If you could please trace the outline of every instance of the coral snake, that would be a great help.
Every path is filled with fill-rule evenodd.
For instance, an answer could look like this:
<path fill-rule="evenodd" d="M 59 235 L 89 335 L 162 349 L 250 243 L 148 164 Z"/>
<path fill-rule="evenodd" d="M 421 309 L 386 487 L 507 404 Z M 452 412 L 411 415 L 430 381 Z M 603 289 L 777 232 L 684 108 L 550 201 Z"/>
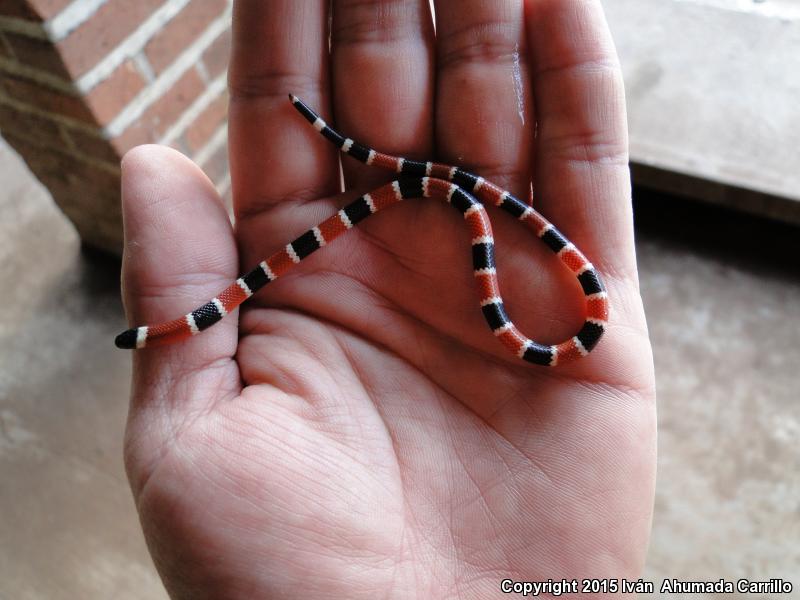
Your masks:
<path fill-rule="evenodd" d="M 437 198 L 448 202 L 462 214 L 471 232 L 473 266 L 479 294 L 481 311 L 493 333 L 508 350 L 519 358 L 538 365 L 555 366 L 585 356 L 595 347 L 603 333 L 608 319 L 608 298 L 599 274 L 586 257 L 551 224 L 527 204 L 483 178 L 449 165 L 411 160 L 380 153 L 343 136 L 329 126 L 312 110 L 295 96 L 290 95 L 291 103 L 314 128 L 344 153 L 366 164 L 391 170 L 399 174 L 397 179 L 361 196 L 321 223 L 305 232 L 230 285 L 218 295 L 192 312 L 168 322 L 130 329 L 117 336 L 115 343 L 119 348 L 136 349 L 174 342 L 205 330 L 223 318 L 267 284 L 279 278 L 316 250 L 328 244 L 371 215 L 402 200 L 417 198 Z M 496 205 L 512 215 L 533 231 L 577 277 L 585 297 L 585 322 L 574 336 L 557 345 L 543 345 L 530 339 L 519 331 L 506 314 L 500 293 L 494 258 L 494 240 L 490 222 L 483 203 Z"/>

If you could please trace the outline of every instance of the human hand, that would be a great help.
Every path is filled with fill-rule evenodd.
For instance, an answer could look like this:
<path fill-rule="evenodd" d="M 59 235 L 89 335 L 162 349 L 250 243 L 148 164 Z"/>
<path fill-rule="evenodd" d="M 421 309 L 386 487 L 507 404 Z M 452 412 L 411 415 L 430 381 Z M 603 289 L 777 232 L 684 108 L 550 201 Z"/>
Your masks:
<path fill-rule="evenodd" d="M 386 210 L 314 255 L 250 301 L 240 312 L 185 343 L 135 352 L 131 408 L 126 435 L 126 465 L 147 541 L 166 586 L 174 598 L 479 598 L 500 596 L 500 581 L 640 576 L 650 527 L 655 465 L 655 396 L 651 353 L 638 288 L 633 241 L 623 92 L 618 66 L 599 3 L 593 0 L 535 0 L 519 1 L 437 0 L 436 42 L 426 2 L 333 1 L 332 57 L 328 61 L 326 1 L 240 0 L 235 10 L 229 129 L 236 227 L 233 231 L 214 188 L 196 167 L 174 151 L 149 145 L 130 152 L 122 163 L 126 237 L 123 280 L 128 317 L 137 324 L 165 320 L 195 307 L 279 247 L 390 176 L 343 158 L 348 194 L 339 198 L 338 155 L 291 109 L 286 93 L 295 92 L 353 138 L 390 153 L 462 165 L 525 198 L 532 178 L 537 208 L 579 246 L 603 275 L 612 307 L 608 331 L 590 357 L 556 369 L 532 366 L 512 358 L 488 331 L 475 301 L 468 234 L 457 212 L 437 201 L 414 200 Z M 509 314 L 529 336 L 549 344 L 573 335 L 583 320 L 580 287 L 546 248 L 515 220 L 490 207 L 497 246 L 498 271 Z"/>

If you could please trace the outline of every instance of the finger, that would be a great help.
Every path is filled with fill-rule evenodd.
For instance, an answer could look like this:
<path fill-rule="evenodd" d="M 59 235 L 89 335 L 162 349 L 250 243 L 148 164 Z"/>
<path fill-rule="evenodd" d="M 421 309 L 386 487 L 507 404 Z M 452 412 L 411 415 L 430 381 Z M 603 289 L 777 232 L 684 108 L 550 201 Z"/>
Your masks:
<path fill-rule="evenodd" d="M 337 153 L 311 128 L 303 124 L 289 102 L 288 93 L 294 93 L 326 114 L 330 108 L 328 61 L 327 0 L 309 0 L 301 2 L 294 0 L 236 0 L 233 21 L 233 44 L 229 78 L 230 95 L 229 142 L 234 209 L 246 238 L 248 229 L 263 230 L 263 220 L 249 224 L 247 220 L 284 199 L 310 199 L 328 195 L 338 190 L 339 178 Z"/>
<path fill-rule="evenodd" d="M 332 62 L 334 101 L 337 125 L 350 136 L 381 151 L 414 157 L 431 157 L 433 136 L 433 88 L 432 71 L 434 36 L 429 0 L 377 0 L 371 3 L 360 0 L 334 0 L 332 27 Z M 373 187 L 387 178 L 386 174 L 345 158 L 343 165 L 346 185 L 365 189 Z"/>
<path fill-rule="evenodd" d="M 125 243 L 122 274 L 123 296 L 128 318 L 132 326 L 153 325 L 185 315 L 212 298 L 236 278 L 238 261 L 233 235 L 226 211 L 213 185 L 189 159 L 169 148 L 149 145 L 139 147 L 127 153 L 122 163 L 122 191 Z M 134 351 L 134 403 L 148 402 L 156 395 L 164 396 L 175 381 L 185 382 L 211 365 L 229 362 L 237 347 L 237 316 L 231 315 L 202 334 L 170 346 L 146 348 Z M 232 376 L 230 385 L 238 385 L 238 376 Z"/>
<path fill-rule="evenodd" d="M 535 172 L 537 208 L 582 249 L 596 266 L 607 273 L 635 276 L 635 270 L 624 92 L 617 56 L 599 0 L 527 0 L 526 19 L 530 47 L 532 80 L 539 123 Z"/>
<path fill-rule="evenodd" d="M 440 158 L 478 173 L 525 200 L 529 197 L 534 115 L 527 96 L 528 82 L 527 54 L 525 50 L 523 7 L 521 0 L 500 0 L 493 2 L 478 0 L 436 0 L 437 46 L 437 109 L 436 139 Z"/>

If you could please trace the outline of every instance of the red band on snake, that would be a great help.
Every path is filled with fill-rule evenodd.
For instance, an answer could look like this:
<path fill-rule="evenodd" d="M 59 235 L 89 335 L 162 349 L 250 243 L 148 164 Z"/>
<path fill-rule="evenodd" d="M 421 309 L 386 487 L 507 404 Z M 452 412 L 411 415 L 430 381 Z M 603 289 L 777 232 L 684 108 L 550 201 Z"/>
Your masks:
<path fill-rule="evenodd" d="M 415 198 L 436 198 L 448 202 L 462 214 L 471 232 L 473 265 L 482 312 L 492 332 L 509 351 L 519 358 L 538 365 L 555 366 L 585 356 L 596 346 L 605 329 L 608 318 L 608 298 L 599 273 L 579 250 L 550 223 L 531 207 L 485 179 L 450 165 L 410 160 L 377 152 L 343 136 L 325 123 L 315 112 L 294 96 L 290 96 L 293 105 L 322 135 L 346 154 L 366 164 L 392 170 L 399 174 L 399 178 L 358 198 L 318 225 L 308 230 L 230 285 L 217 296 L 186 315 L 165 323 L 133 328 L 118 335 L 114 343 L 121 348 L 136 349 L 175 342 L 205 330 L 223 318 L 267 284 L 279 278 L 316 250 L 330 243 L 371 215 L 397 202 Z M 519 331 L 506 314 L 500 292 L 495 265 L 493 232 L 484 204 L 493 204 L 511 214 L 543 241 L 578 279 L 585 297 L 585 321 L 579 331 L 569 339 L 557 345 L 543 345 L 532 340 Z"/>

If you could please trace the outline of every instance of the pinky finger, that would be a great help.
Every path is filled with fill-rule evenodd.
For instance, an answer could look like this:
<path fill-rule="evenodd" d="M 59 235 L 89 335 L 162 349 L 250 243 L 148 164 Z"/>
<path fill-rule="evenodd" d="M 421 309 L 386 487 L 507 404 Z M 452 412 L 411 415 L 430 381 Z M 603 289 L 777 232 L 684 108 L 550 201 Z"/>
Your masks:
<path fill-rule="evenodd" d="M 628 279 L 636 279 L 624 87 L 615 48 L 599 0 L 527 0 L 526 19 L 531 58 L 531 75 L 539 125 L 535 168 L 536 206 L 590 257 L 593 263 L 603 272 Z"/>

